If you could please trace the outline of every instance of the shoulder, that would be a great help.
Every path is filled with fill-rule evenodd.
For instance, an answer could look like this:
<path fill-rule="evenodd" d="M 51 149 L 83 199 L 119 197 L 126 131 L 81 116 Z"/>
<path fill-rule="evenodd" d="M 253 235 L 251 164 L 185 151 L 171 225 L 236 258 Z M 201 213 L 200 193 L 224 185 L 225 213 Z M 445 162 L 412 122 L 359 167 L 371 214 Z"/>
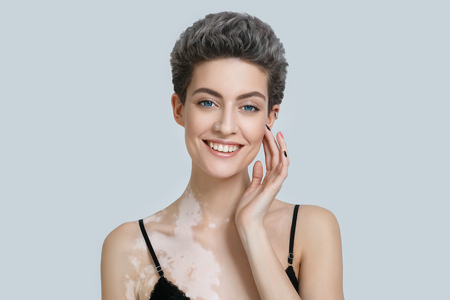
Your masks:
<path fill-rule="evenodd" d="M 128 265 L 127 261 L 127 257 L 132 254 L 136 248 L 135 244 L 139 237 L 139 227 L 137 222 L 128 222 L 121 225 L 116 228 L 105 238 L 102 249 L 102 269 L 109 269 L 113 267 L 123 269 L 127 269 Z"/>
<path fill-rule="evenodd" d="M 338 221 L 333 213 L 327 209 L 319 206 L 311 205 L 299 205 L 296 228 L 308 232 L 312 234 L 316 234 L 320 231 L 339 231 Z M 267 223 L 274 223 L 281 226 L 280 222 L 285 223 L 284 225 L 290 224 L 292 221 L 295 205 L 295 204 L 288 203 L 276 200 L 272 206 L 266 217 L 267 219 Z"/>
<path fill-rule="evenodd" d="M 290 226 L 294 210 L 295 204 L 287 203 L 279 200 L 275 200 L 267 213 L 265 219 L 265 224 L 278 230 L 286 230 L 286 228 L 290 228 Z"/>
<path fill-rule="evenodd" d="M 333 213 L 327 209 L 319 206 L 311 205 L 302 205 L 298 204 L 299 206 L 298 214 L 297 223 L 307 223 L 308 225 L 330 227 L 338 226 L 337 220 Z M 296 204 L 287 203 L 282 201 L 276 200 L 271 207 L 267 215 L 270 219 L 282 219 L 291 220 L 293 215 Z"/>
<path fill-rule="evenodd" d="M 301 247 L 303 251 L 306 248 L 313 248 L 320 244 L 324 244 L 332 242 L 336 243 L 340 243 L 340 231 L 338 222 L 334 214 L 327 209 L 319 206 L 311 205 L 299 205 L 299 209 L 295 226 L 296 230 L 295 239 L 299 243 L 296 243 L 296 247 Z M 286 228 L 290 228 L 293 221 L 293 216 L 295 204 L 288 203 L 276 200 L 268 213 L 266 222 L 270 225 L 271 230 L 274 233 L 279 235 L 287 232 Z"/>
<path fill-rule="evenodd" d="M 140 227 L 138 221 L 133 221 L 124 223 L 113 230 L 106 238 L 103 245 L 103 250 L 112 250 L 116 252 L 126 253 L 132 251 L 136 250 L 136 244 L 144 241 Z M 144 226 L 146 230 L 150 233 L 152 231 L 158 231 L 165 227 L 166 223 L 170 222 L 170 218 L 171 214 L 167 215 L 167 208 L 143 219 Z"/>
<path fill-rule="evenodd" d="M 138 221 L 133 221 L 131 222 L 127 222 L 122 224 L 109 233 L 103 244 L 102 253 L 102 260 L 112 260 L 115 264 L 123 260 L 129 261 L 130 256 L 136 257 L 137 256 L 147 256 L 147 247 L 141 231 L 140 226 Z M 170 214 L 168 215 L 166 210 L 163 210 L 143 219 L 144 227 L 149 234 L 152 232 L 163 232 L 168 231 L 168 227 L 166 223 L 170 223 Z"/>
<path fill-rule="evenodd" d="M 341 252 L 341 238 L 339 224 L 334 214 L 330 211 L 322 207 L 311 205 L 302 205 L 299 210 L 297 225 L 299 233 L 298 238 L 300 241 L 300 245 L 303 255 L 310 256 L 318 256 L 319 254 L 330 253 L 332 252 L 336 254 L 337 259 Z"/>
<path fill-rule="evenodd" d="M 301 205 L 299 211 L 297 224 L 299 228 L 303 233 L 314 236 L 317 236 L 317 234 L 334 234 L 339 233 L 339 225 L 337 220 L 334 214 L 329 210 L 319 206 L 311 205 Z"/>
<path fill-rule="evenodd" d="M 103 244 L 103 252 L 106 251 L 111 252 L 109 251 L 126 252 L 130 249 L 130 245 L 132 241 L 136 239 L 136 236 L 139 230 L 138 223 L 136 222 L 127 222 L 119 226 L 109 233 L 105 240 Z"/>
<path fill-rule="evenodd" d="M 127 298 L 134 299 L 135 291 L 134 292 L 135 280 L 138 275 L 137 271 L 132 262 L 131 257 L 135 257 L 138 250 L 136 246 L 136 242 L 139 234 L 139 227 L 137 222 L 129 222 L 121 225 L 112 231 L 106 238 L 103 244 L 101 262 L 102 299 L 122 299 L 125 294 Z"/>
<path fill-rule="evenodd" d="M 297 243 L 301 254 L 298 264 L 300 267 L 300 289 L 302 298 L 315 299 L 343 299 L 342 284 L 342 249 L 339 225 L 336 218 L 332 212 L 322 207 L 311 205 L 301 205 L 299 212 L 299 216 L 297 226 L 299 233 L 297 236 L 299 243 Z M 317 286 L 326 286 L 328 289 L 318 289 Z"/>
<path fill-rule="evenodd" d="M 306 223 L 312 226 L 317 229 L 317 227 L 321 227 L 324 229 L 326 228 L 338 226 L 337 220 L 335 216 L 332 212 L 325 208 L 319 206 L 311 205 L 301 205 L 299 211 L 299 222 Z"/>

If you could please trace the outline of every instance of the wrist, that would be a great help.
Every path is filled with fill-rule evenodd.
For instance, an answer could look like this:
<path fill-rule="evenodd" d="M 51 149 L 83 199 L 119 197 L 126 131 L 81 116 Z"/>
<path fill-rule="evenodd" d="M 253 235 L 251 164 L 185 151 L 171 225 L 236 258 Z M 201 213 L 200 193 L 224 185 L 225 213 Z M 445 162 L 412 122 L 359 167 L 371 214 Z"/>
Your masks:
<path fill-rule="evenodd" d="M 251 216 L 245 216 L 241 214 L 235 218 L 235 222 L 237 227 L 240 232 L 248 232 L 259 231 L 264 228 L 263 220 L 258 219 L 260 218 L 255 218 Z"/>
<path fill-rule="evenodd" d="M 263 224 L 263 222 L 251 221 L 253 222 L 242 222 L 236 221 L 236 223 L 239 235 L 243 244 L 245 248 L 249 247 L 250 245 L 262 240 L 267 234 Z"/>

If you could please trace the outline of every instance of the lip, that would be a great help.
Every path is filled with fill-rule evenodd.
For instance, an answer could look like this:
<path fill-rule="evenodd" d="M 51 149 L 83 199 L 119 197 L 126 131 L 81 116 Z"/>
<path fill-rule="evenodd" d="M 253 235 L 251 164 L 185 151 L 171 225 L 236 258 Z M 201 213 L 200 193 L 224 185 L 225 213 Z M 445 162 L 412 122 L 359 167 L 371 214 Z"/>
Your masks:
<path fill-rule="evenodd" d="M 237 143 L 229 141 L 223 140 L 211 139 L 207 139 L 209 140 L 203 140 L 204 145 L 205 145 L 210 152 L 211 153 L 216 156 L 219 157 L 223 158 L 227 158 L 235 156 L 244 146 L 244 145 Z M 238 145 L 239 147 L 239 149 L 233 152 L 229 152 L 225 153 L 226 152 L 220 152 L 213 149 L 209 146 L 209 142 L 218 143 L 226 145 Z"/>

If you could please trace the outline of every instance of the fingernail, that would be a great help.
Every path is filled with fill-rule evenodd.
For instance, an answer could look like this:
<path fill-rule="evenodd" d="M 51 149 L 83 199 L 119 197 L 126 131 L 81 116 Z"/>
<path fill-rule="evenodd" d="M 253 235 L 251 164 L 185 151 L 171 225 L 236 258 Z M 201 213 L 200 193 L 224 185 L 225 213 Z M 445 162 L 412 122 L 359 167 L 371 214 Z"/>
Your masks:
<path fill-rule="evenodd" d="M 271 131 L 270 127 L 266 124 L 267 125 L 265 125 L 268 130 Z"/>
<path fill-rule="evenodd" d="M 280 132 L 281 137 L 284 139 L 284 137 L 282 133 Z"/>
<path fill-rule="evenodd" d="M 287 157 L 287 154 L 285 150 L 284 153 L 285 157 Z"/>

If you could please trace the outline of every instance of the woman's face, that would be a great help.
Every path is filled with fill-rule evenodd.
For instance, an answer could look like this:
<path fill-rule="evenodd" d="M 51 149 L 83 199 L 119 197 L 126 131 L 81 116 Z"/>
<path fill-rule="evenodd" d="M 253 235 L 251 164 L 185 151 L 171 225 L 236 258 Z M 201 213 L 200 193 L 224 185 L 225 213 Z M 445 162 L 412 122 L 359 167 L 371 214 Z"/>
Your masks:
<path fill-rule="evenodd" d="M 253 160 L 259 151 L 267 124 L 271 127 L 274 120 L 274 112 L 279 110 L 277 105 L 268 117 L 268 79 L 266 73 L 258 67 L 250 63 L 234 58 L 225 58 L 202 63 L 195 67 L 192 79 L 187 89 L 185 105 L 181 105 L 178 97 L 175 93 L 172 98 L 175 119 L 181 125 L 185 127 L 185 137 L 187 149 L 194 163 L 209 175 L 220 178 L 228 178 L 246 169 Z"/>

